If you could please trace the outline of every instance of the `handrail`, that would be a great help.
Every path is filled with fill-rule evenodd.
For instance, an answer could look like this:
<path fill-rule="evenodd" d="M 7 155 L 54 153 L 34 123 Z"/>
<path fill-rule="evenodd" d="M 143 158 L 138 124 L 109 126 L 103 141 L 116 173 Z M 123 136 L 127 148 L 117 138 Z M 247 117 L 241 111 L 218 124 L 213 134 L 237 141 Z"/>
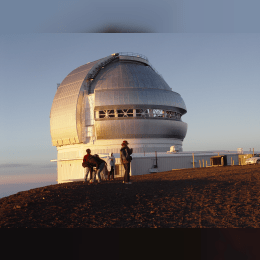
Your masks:
<path fill-rule="evenodd" d="M 149 63 L 149 65 L 157 74 L 163 78 L 161 74 L 151 65 L 148 59 L 145 55 L 137 53 L 129 52 L 119 52 L 119 57 L 120 55 L 125 56 L 136 57 L 141 58 L 145 60 Z"/>
<path fill-rule="evenodd" d="M 119 52 L 119 55 L 126 56 L 136 57 L 144 59 L 149 62 L 148 58 L 144 55 L 138 53 L 128 52 Z"/>

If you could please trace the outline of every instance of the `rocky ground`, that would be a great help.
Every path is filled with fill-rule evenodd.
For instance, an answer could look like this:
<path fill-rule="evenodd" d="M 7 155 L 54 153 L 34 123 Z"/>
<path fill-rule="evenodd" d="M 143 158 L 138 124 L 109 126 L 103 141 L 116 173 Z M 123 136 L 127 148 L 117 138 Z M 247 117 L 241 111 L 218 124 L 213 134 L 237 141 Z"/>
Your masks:
<path fill-rule="evenodd" d="M 110 182 L 106 181 L 99 184 L 87 184 L 79 182 L 52 185 L 21 192 L 0 199 L 0 227 L 4 228 L 19 227 L 27 228 L 36 227 L 65 227 L 112 228 L 196 228 L 251 227 L 255 228 L 260 227 L 260 165 L 236 166 L 215 167 L 175 170 L 167 172 L 145 175 L 131 176 L 132 185 L 122 184 L 122 177 Z"/>

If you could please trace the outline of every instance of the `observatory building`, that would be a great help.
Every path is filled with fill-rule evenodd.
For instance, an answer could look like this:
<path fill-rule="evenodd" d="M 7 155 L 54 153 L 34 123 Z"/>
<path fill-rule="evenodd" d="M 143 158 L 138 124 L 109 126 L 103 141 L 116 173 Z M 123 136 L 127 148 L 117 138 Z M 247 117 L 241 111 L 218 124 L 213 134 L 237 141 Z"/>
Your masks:
<path fill-rule="evenodd" d="M 122 141 L 127 140 L 134 153 L 155 152 L 167 152 L 173 145 L 176 151 L 182 151 L 182 143 L 187 131 L 187 124 L 183 122 L 181 117 L 187 112 L 185 104 L 180 94 L 173 91 L 143 55 L 131 53 L 115 53 L 104 58 L 88 63 L 77 68 L 67 75 L 57 89 L 53 102 L 50 114 L 50 130 L 53 146 L 57 147 L 58 154 L 57 159 L 58 180 L 60 184 L 64 179 L 72 177 L 77 178 L 77 174 L 82 177 L 83 169 L 81 165 L 86 149 L 90 148 L 93 154 L 119 153 Z"/>

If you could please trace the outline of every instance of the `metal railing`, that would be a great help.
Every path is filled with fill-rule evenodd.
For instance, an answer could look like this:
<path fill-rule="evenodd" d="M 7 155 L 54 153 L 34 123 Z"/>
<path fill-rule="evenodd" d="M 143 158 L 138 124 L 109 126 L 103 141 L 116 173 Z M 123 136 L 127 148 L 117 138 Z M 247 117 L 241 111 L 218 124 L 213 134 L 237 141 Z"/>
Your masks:
<path fill-rule="evenodd" d="M 119 55 L 125 56 L 136 57 L 141 58 L 147 61 L 148 62 L 150 67 L 159 75 L 163 78 L 161 74 L 151 65 L 147 57 L 144 55 L 138 53 L 128 52 L 119 52 Z"/>
<path fill-rule="evenodd" d="M 138 53 L 128 52 L 119 52 L 119 55 L 125 56 L 136 57 L 141 58 L 147 61 L 148 62 L 149 62 L 148 58 L 144 55 Z"/>

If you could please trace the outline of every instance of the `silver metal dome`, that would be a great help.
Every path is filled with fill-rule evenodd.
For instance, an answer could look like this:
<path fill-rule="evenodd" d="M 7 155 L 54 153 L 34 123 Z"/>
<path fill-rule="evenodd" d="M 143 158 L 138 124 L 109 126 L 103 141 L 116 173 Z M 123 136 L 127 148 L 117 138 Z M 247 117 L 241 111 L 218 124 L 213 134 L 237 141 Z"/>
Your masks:
<path fill-rule="evenodd" d="M 86 118 L 90 118 L 89 114 L 93 114 L 93 125 L 94 129 L 92 134 L 98 140 L 104 139 L 137 138 L 172 138 L 183 140 L 187 131 L 187 124 L 181 121 L 181 116 L 187 112 L 184 101 L 178 93 L 172 91 L 165 81 L 150 64 L 148 60 L 145 56 L 131 53 L 116 53 L 97 61 L 89 63 L 78 68 L 71 72 L 63 81 L 59 87 L 53 101 L 50 118 L 51 118 L 51 133 L 53 145 L 58 146 L 62 145 L 86 142 L 86 129 L 90 126 L 86 122 Z M 89 105 L 91 96 L 94 104 Z"/>

